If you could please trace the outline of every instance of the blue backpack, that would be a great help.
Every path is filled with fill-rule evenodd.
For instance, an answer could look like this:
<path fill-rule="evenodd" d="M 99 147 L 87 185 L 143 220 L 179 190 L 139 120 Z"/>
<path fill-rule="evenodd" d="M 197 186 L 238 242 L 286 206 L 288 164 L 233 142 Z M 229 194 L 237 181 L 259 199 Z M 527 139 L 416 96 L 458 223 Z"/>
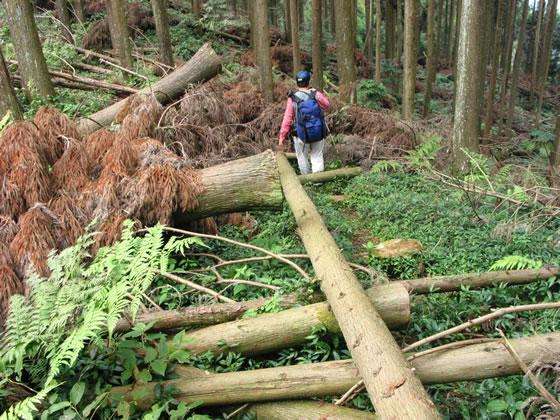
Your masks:
<path fill-rule="evenodd" d="M 305 143 L 311 143 L 323 140 L 327 134 L 327 129 L 323 112 L 316 99 L 316 91 L 312 90 L 310 93 L 299 91 L 295 93 L 290 93 L 290 98 L 295 102 L 296 111 L 295 126 L 297 137 Z M 306 99 L 299 97 L 305 95 Z"/>

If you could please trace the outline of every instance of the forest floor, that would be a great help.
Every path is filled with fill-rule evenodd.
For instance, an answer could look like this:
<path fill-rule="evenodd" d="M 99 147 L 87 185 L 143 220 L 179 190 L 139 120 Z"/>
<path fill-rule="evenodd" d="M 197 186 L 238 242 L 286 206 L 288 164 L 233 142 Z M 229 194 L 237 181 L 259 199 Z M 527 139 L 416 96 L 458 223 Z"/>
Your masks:
<path fill-rule="evenodd" d="M 357 139 L 352 127 L 342 129 L 329 139 L 328 168 L 334 168 L 353 163 L 362 164 L 368 171 L 352 180 L 339 180 L 306 188 L 336 241 L 349 261 L 379 270 L 391 279 L 412 279 L 425 276 L 446 275 L 502 269 L 535 268 L 547 265 L 560 265 L 560 222 L 557 207 L 549 208 L 533 202 L 534 190 L 547 195 L 546 162 L 553 135 L 550 109 L 545 108 L 542 128 L 532 129 L 527 123 L 528 112 L 519 107 L 515 125 L 516 135 L 511 139 L 494 139 L 485 145 L 485 155 L 472 155 L 472 173 L 461 180 L 504 195 L 505 200 L 486 194 L 478 194 L 444 184 L 439 171 L 445 165 L 449 140 L 452 80 L 440 73 L 437 78 L 436 97 L 432 102 L 432 117 L 413 124 L 415 143 L 408 142 L 410 134 L 392 142 L 407 129 L 400 128 L 371 157 L 372 139 Z M 395 333 L 399 345 L 405 345 L 488 312 L 493 308 L 540 302 L 560 301 L 560 287 L 555 279 L 526 285 L 412 296 L 412 320 L 408 327 Z M 446 418 L 523 418 L 527 400 L 535 394 L 534 388 L 521 375 L 507 378 L 429 386 L 429 391 L 440 411 Z M 219 373 L 350 358 L 344 340 L 321 329 L 309 336 L 307 344 L 261 357 L 249 357 L 233 353 L 213 357 L 210 353 L 188 357 L 186 363 Z M 221 290 L 213 275 L 198 276 L 200 282 L 230 298 L 240 301 L 268 295 L 273 300 L 259 312 L 276 312 L 273 295 L 318 287 L 304 281 L 277 260 L 229 266 L 220 271 L 223 278 L 254 281 L 277 287 L 277 291 L 240 284 Z M 242 217 L 240 223 L 219 226 L 220 235 L 257 245 L 277 253 L 295 254 L 304 252 L 289 208 L 285 205 L 282 212 L 257 212 Z M 217 52 L 226 55 L 220 82 L 223 86 L 257 85 L 256 74 L 245 51 L 236 44 L 219 40 L 209 32 L 193 29 L 191 17 L 176 14 L 172 34 L 176 55 L 186 61 L 206 40 L 212 42 Z M 560 330 L 560 320 L 554 311 L 520 313 L 502 318 L 453 336 L 452 340 L 480 337 L 499 337 L 496 328 L 502 329 L 510 338 Z M 72 118 L 84 116 L 103 108 L 114 99 L 110 93 L 59 89 L 53 104 Z M 387 64 L 383 86 L 368 80 L 360 85 L 358 97 L 362 106 L 377 109 L 399 102 L 398 88 L 399 68 Z M 47 12 L 38 20 L 50 68 L 68 68 L 81 57 L 71 46 L 64 45 Z M 164 310 L 209 302 L 207 296 L 191 293 L 187 286 L 170 284 L 159 278 L 149 297 Z M 396 238 L 413 239 L 421 243 L 422 251 L 395 258 L 378 258 L 373 251 L 377 243 Z M 237 247 L 209 242 L 193 251 L 217 254 L 223 259 L 232 260 L 252 255 Z M 135 70 L 142 76 L 123 79 L 116 71 L 108 80 L 140 88 L 159 77 L 138 61 Z M 222 154 L 202 148 L 204 160 L 191 159 L 197 166 L 237 157 L 238 149 Z M 265 125 L 269 132 L 260 139 L 256 150 L 272 146 L 279 116 L 275 114 Z M 210 260 L 200 257 L 175 261 L 178 267 L 191 270 L 207 266 Z M 84 355 L 80 362 L 85 367 L 82 380 L 94 385 L 99 379 L 91 371 L 92 362 Z M 365 391 L 349 402 L 349 406 L 369 410 L 373 409 Z M 148 30 L 136 39 L 139 47 L 155 46 L 153 30 Z M 107 382 L 121 383 L 121 372 L 100 367 Z M 238 23 L 210 19 L 203 24 L 222 30 Z M 42 103 L 30 103 L 22 96 L 27 116 L 33 116 Z M 282 110 L 283 97 L 271 109 L 259 104 L 257 113 Z M 395 121 L 396 109 L 384 109 L 382 115 Z M 371 278 L 360 272 L 359 277 L 364 286 L 371 286 Z M 278 70 L 275 75 L 279 85 L 289 84 Z M 77 28 L 74 33 L 81 40 L 88 28 Z M 0 39 L 7 39 L 7 25 L 1 25 Z M 13 46 L 6 44 L 7 59 L 13 58 Z M 340 114 L 332 118 L 336 127 L 342 126 Z M 190 413 L 208 414 L 206 410 L 193 407 Z M 226 88 L 212 88 L 221 99 Z M 138 361 L 139 370 L 148 367 L 150 362 Z M 253 149 L 239 147 L 239 157 Z M 304 262 L 301 266 L 312 273 L 311 264 Z M 100 75 L 78 71 L 94 78 Z M 287 64 L 280 57 L 279 68 Z M 62 387 L 60 394 L 72 392 Z M 449 184 L 458 181 L 442 178 Z M 421 90 L 416 97 L 421 104 Z M 213 412 L 210 417 L 223 418 Z"/>

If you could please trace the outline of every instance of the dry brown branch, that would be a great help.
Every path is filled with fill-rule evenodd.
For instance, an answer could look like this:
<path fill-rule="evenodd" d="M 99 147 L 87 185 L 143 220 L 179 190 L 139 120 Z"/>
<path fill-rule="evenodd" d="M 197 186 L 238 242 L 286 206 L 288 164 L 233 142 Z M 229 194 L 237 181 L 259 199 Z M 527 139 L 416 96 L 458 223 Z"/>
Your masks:
<path fill-rule="evenodd" d="M 533 385 L 545 400 L 553 406 L 556 412 L 560 414 L 560 402 L 554 397 L 529 368 L 525 362 L 521 358 L 510 342 L 505 335 L 502 330 L 498 329 L 497 330 L 502 338 L 505 347 L 522 370 L 529 379 Z"/>
<path fill-rule="evenodd" d="M 300 266 L 296 264 L 292 261 L 279 255 L 260 247 L 253 245 L 237 241 L 217 235 L 212 235 L 193 232 L 175 228 L 169 227 L 164 227 L 164 230 L 181 234 L 209 239 L 216 240 L 228 243 L 239 246 L 245 248 L 254 250 L 265 254 L 272 258 L 276 259 L 290 266 L 295 270 L 304 278 L 309 281 L 311 281 L 310 277 Z"/>
<path fill-rule="evenodd" d="M 235 303 L 236 301 L 232 299 L 226 297 L 213 290 L 200 285 L 186 279 L 184 279 L 171 273 L 169 273 L 159 270 L 161 271 L 157 271 L 158 274 L 164 277 L 179 283 L 184 284 L 194 289 L 210 295 L 219 300 L 230 303 Z"/>
<path fill-rule="evenodd" d="M 459 348 L 469 345 L 490 342 L 494 342 L 498 339 L 490 338 L 473 338 L 475 339 L 461 340 L 463 341 L 454 342 L 443 345 L 437 347 L 431 348 L 427 350 L 415 353 L 407 357 L 407 361 L 411 361 L 417 358 L 440 351 L 452 349 Z"/>
<path fill-rule="evenodd" d="M 404 348 L 403 351 L 406 352 L 423 345 L 440 339 L 450 335 L 464 330 L 471 327 L 502 316 L 511 313 L 515 313 L 529 311 L 535 311 L 560 308 L 560 302 L 552 302 L 546 303 L 524 305 L 501 308 L 493 312 L 476 318 L 446 330 L 432 335 L 416 342 Z"/>
<path fill-rule="evenodd" d="M 349 389 L 341 398 L 337 400 L 334 404 L 338 406 L 342 406 L 349 402 L 350 401 L 362 391 L 365 389 L 365 385 L 363 380 L 361 380 L 358 382 Z"/>

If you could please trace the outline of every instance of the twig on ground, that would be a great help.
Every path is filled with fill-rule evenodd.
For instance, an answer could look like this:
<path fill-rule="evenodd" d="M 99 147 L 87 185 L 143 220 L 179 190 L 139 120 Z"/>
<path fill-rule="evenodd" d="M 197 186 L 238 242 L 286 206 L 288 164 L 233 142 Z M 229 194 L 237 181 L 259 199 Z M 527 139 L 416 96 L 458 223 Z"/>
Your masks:
<path fill-rule="evenodd" d="M 184 284 L 194 289 L 202 292 L 212 296 L 215 298 L 224 302 L 232 303 L 236 303 L 236 301 L 232 299 L 228 298 L 213 290 L 200 285 L 195 283 L 191 281 L 175 275 L 171 273 L 163 272 L 165 271 L 158 270 L 157 273 L 162 276 L 179 283 Z"/>
<path fill-rule="evenodd" d="M 224 416 L 225 420 L 228 420 L 233 418 L 237 415 L 239 414 L 246 409 L 249 405 L 248 403 L 239 407 L 230 413 Z"/>
<path fill-rule="evenodd" d="M 440 339 L 455 333 L 460 332 L 468 328 L 502 316 L 511 313 L 530 311 L 534 311 L 560 308 L 560 302 L 552 302 L 546 303 L 524 305 L 507 307 L 498 309 L 490 313 L 473 319 L 444 331 L 442 331 L 420 340 L 404 348 L 403 351 L 406 352 L 423 345 Z"/>
<path fill-rule="evenodd" d="M 251 249 L 265 254 L 273 258 L 283 262 L 293 268 L 303 277 L 310 282 L 311 280 L 310 276 L 298 265 L 292 261 L 279 255 L 260 247 L 253 245 L 237 241 L 224 237 L 218 235 L 214 235 L 198 233 L 170 227 L 163 227 L 163 229 L 168 231 L 182 234 L 192 236 L 216 240 L 236 245 L 245 248 Z"/>
<path fill-rule="evenodd" d="M 347 403 L 357 396 L 365 387 L 364 381 L 362 379 L 358 382 L 349 389 L 341 398 L 337 400 L 334 404 L 338 406 L 341 406 Z"/>
<path fill-rule="evenodd" d="M 494 338 L 474 338 L 476 339 L 471 339 L 454 342 L 450 343 L 423 351 L 413 354 L 407 357 L 407 361 L 411 361 L 415 359 L 426 355 L 445 350 L 452 349 L 460 348 L 469 345 L 484 343 L 489 342 L 494 342 L 498 340 Z"/>
<path fill-rule="evenodd" d="M 503 343 L 505 347 L 522 370 L 532 383 L 539 393 L 546 401 L 552 405 L 557 413 L 560 413 L 560 402 L 554 397 L 531 371 L 525 362 L 521 358 L 514 348 L 505 335 L 502 330 L 498 329 L 497 330 L 502 338 Z"/>

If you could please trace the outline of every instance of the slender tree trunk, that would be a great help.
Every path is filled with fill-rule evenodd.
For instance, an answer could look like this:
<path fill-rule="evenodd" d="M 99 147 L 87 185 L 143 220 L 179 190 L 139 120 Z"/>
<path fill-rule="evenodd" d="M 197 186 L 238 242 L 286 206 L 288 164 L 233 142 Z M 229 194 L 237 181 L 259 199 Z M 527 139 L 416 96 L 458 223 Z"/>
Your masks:
<path fill-rule="evenodd" d="M 543 41 L 542 53 L 539 66 L 540 70 L 539 74 L 537 77 L 537 90 L 538 100 L 535 115 L 536 126 L 540 127 L 540 118 L 543 102 L 544 93 L 548 77 L 552 50 L 552 38 L 556 22 L 557 8 L 558 0 L 550 0 L 547 16 L 546 25 Z"/>
<path fill-rule="evenodd" d="M 364 51 L 367 63 L 367 72 L 368 78 L 371 73 L 371 69 L 373 68 L 373 61 L 371 44 L 372 34 L 372 15 L 371 0 L 364 0 L 365 16 L 365 28 Z"/>
<path fill-rule="evenodd" d="M 15 51 L 24 86 L 28 97 L 31 98 L 38 96 L 45 98 L 54 94 L 54 90 L 43 53 L 34 18 L 32 3 L 28 0 L 2 0 L 6 10 L 6 15 L 13 44 L 16 46 Z"/>
<path fill-rule="evenodd" d="M 385 6 L 386 6 L 385 33 L 385 59 L 390 60 L 394 59 L 396 34 L 396 20 L 395 5 L 394 0 L 386 0 Z"/>
<path fill-rule="evenodd" d="M 0 120 L 6 113 L 10 112 L 13 118 L 19 120 L 23 118 L 20 106 L 14 91 L 12 82 L 9 71 L 4 60 L 1 48 L 0 49 Z"/>
<path fill-rule="evenodd" d="M 305 0 L 298 0 L 298 17 L 299 31 L 300 33 L 304 33 L 306 28 L 305 23 Z"/>
<path fill-rule="evenodd" d="M 560 116 L 556 116 L 555 138 L 552 151 L 550 155 L 549 168 L 549 174 L 551 179 L 551 183 L 553 186 L 557 186 L 559 182 L 560 174 Z"/>
<path fill-rule="evenodd" d="M 507 107 L 507 91 L 510 74 L 515 26 L 516 6 L 516 0 L 510 0 L 508 18 L 505 30 L 506 30 L 505 37 L 505 48 L 501 51 L 503 52 L 502 59 L 502 75 L 500 91 L 500 103 L 499 110 L 500 108 L 499 125 L 499 132 L 502 132 L 504 117 L 508 116 L 503 114 Z"/>
<path fill-rule="evenodd" d="M 351 9 L 351 15 L 352 17 L 350 29 L 351 31 L 351 37 L 353 40 L 355 47 L 357 44 L 357 0 L 350 0 L 349 5 Z"/>
<path fill-rule="evenodd" d="M 299 228 L 299 234 L 309 255 L 322 289 L 333 312 L 360 373 L 377 414 L 383 418 L 438 419 L 437 411 L 420 381 L 413 372 L 392 335 L 362 288 L 325 225 L 320 215 L 298 180 L 293 170 L 284 155 L 279 153 L 277 157 L 281 183 L 285 198 L 291 208 Z"/>
<path fill-rule="evenodd" d="M 402 62 L 404 38 L 403 33 L 403 4 L 404 0 L 396 0 L 396 14 L 397 12 L 396 23 L 397 27 L 396 32 L 396 55 L 395 60 L 398 66 L 400 66 Z"/>
<path fill-rule="evenodd" d="M 315 88 L 322 90 L 323 88 L 323 46 L 322 23 L 322 0 L 312 0 L 312 57 L 313 79 L 313 84 Z"/>
<path fill-rule="evenodd" d="M 228 2 L 230 15 L 235 18 L 238 16 L 238 9 L 237 0 L 229 0 Z"/>
<path fill-rule="evenodd" d="M 352 38 L 351 29 L 353 17 L 351 14 L 351 8 L 345 0 L 335 0 L 336 30 L 337 49 L 336 47 L 339 78 L 339 87 L 340 99 L 346 103 L 354 103 L 356 99 L 355 93 L 357 76 L 356 72 L 355 51 L 355 38 Z"/>
<path fill-rule="evenodd" d="M 192 8 L 192 12 L 195 16 L 200 17 L 202 13 L 203 3 L 202 5 L 202 0 L 191 0 Z"/>
<path fill-rule="evenodd" d="M 515 109 L 518 97 L 518 84 L 519 76 L 524 55 L 525 36 L 529 4 L 529 0 L 524 0 L 522 15 L 522 18 L 520 24 L 516 50 L 512 72 L 510 90 L 508 111 L 507 114 L 507 121 L 506 126 L 508 131 L 508 135 L 511 134 L 511 130 L 513 125 L 513 121 L 515 113 Z"/>
<path fill-rule="evenodd" d="M 167 0 L 151 0 L 156 29 L 157 36 L 159 43 L 159 55 L 160 59 L 163 63 L 173 67 L 174 65 L 173 50 L 171 45 L 171 41 L 169 27 L 169 21 L 167 11 Z"/>
<path fill-rule="evenodd" d="M 292 43 L 292 36 L 291 19 L 290 6 L 291 0 L 285 0 L 283 1 L 284 7 L 284 26 L 285 38 L 288 43 Z"/>
<path fill-rule="evenodd" d="M 68 43 L 73 43 L 73 39 L 71 31 L 71 20 L 69 6 L 67 0 L 56 0 L 55 4 L 58 17 L 59 20 L 62 25 L 62 29 L 61 29 L 63 36 Z"/>
<path fill-rule="evenodd" d="M 292 46 L 293 62 L 293 69 L 295 75 L 302 68 L 301 61 L 300 49 L 299 34 L 299 13 L 298 0 L 290 0 L 291 29 Z M 300 3 L 303 0 L 299 0 Z"/>
<path fill-rule="evenodd" d="M 382 69 L 381 65 L 382 63 L 381 40 L 382 13 L 381 6 L 381 0 L 376 0 L 376 12 L 375 16 L 376 20 L 376 45 L 375 50 L 376 54 L 375 63 L 375 80 L 380 83 L 382 79 Z"/>
<path fill-rule="evenodd" d="M 107 12 L 109 16 L 110 25 L 110 29 L 112 44 L 118 56 L 120 65 L 128 69 L 132 69 L 133 66 L 132 51 L 127 20 L 127 0 L 107 0 Z"/>
<path fill-rule="evenodd" d="M 253 50 L 255 53 L 256 44 L 255 39 L 255 35 L 257 31 L 255 27 L 255 3 L 254 2 L 248 5 L 247 11 L 247 15 L 250 27 L 249 34 L 249 42 L 250 46 Z"/>
<path fill-rule="evenodd" d="M 539 5 L 537 21 L 537 25 L 535 31 L 533 51 L 533 62 L 531 83 L 532 85 L 532 97 L 533 101 L 536 101 L 538 85 L 537 80 L 537 72 L 539 60 L 541 54 L 540 47 L 540 43 L 541 31 L 544 14 L 545 4 L 545 0 L 540 0 Z"/>
<path fill-rule="evenodd" d="M 448 55 L 450 63 L 453 61 L 453 55 L 454 51 L 453 51 L 455 43 L 455 34 L 456 36 L 455 26 L 456 24 L 455 19 L 457 12 L 457 0 L 450 0 L 449 15 L 448 20 L 449 18 L 449 28 L 448 37 L 449 41 L 448 50 Z"/>
<path fill-rule="evenodd" d="M 255 0 L 254 18 L 255 22 L 254 28 L 256 29 L 255 38 L 255 52 L 259 69 L 260 77 L 260 85 L 263 96 L 266 102 L 271 103 L 274 101 L 273 89 L 272 68 L 270 50 L 270 40 L 268 20 L 268 0 Z"/>
<path fill-rule="evenodd" d="M 437 13 L 438 14 L 437 19 L 438 23 L 437 34 L 436 48 L 437 52 L 437 59 L 438 67 L 442 63 L 443 59 L 444 51 L 444 42 L 445 20 L 445 0 L 438 0 L 439 9 Z"/>
<path fill-rule="evenodd" d="M 403 93 L 402 118 L 406 120 L 412 120 L 414 113 L 414 100 L 415 94 L 416 76 L 418 49 L 418 41 L 416 37 L 416 25 L 418 25 L 418 20 L 419 0 L 405 0 L 404 42 L 404 57 L 403 80 Z"/>
<path fill-rule="evenodd" d="M 73 2 L 74 12 L 77 19 L 78 20 L 83 23 L 85 20 L 85 0 L 74 0 Z"/>
<path fill-rule="evenodd" d="M 335 5 L 335 1 L 337 0 L 330 0 L 330 27 L 331 33 L 333 37 L 334 38 L 336 34 L 336 20 Z"/>
<path fill-rule="evenodd" d="M 494 44 L 492 48 L 493 53 L 491 73 L 486 96 L 486 111 L 484 125 L 483 137 L 487 138 L 490 134 L 494 119 L 494 97 L 496 85 L 499 62 L 499 56 L 498 51 L 500 43 L 500 35 L 499 35 L 504 13 L 503 1 L 498 1 L 498 8 L 495 29 Z"/>
<path fill-rule="evenodd" d="M 454 31 L 454 40 L 452 56 L 453 64 L 453 72 L 456 81 L 456 71 L 458 56 L 457 58 L 459 40 L 460 24 L 460 18 L 462 7 L 462 0 L 457 0 L 456 11 Z M 456 90 L 456 85 L 455 88 Z"/>
<path fill-rule="evenodd" d="M 428 14 L 426 42 L 426 61 L 427 59 L 426 68 L 427 68 L 426 75 L 426 81 L 423 114 L 425 119 L 430 111 L 430 105 L 432 94 L 432 88 L 436 75 L 437 58 L 436 43 L 436 29 L 437 25 L 436 18 L 436 0 L 428 0 L 427 6 Z"/>
<path fill-rule="evenodd" d="M 479 111 L 478 88 L 482 78 L 480 62 L 482 54 L 482 50 L 484 21 L 484 0 L 463 0 L 461 13 L 457 67 L 457 90 L 454 120 L 452 149 L 454 169 L 461 172 L 466 168 L 468 161 L 463 149 L 479 152 Z"/>

